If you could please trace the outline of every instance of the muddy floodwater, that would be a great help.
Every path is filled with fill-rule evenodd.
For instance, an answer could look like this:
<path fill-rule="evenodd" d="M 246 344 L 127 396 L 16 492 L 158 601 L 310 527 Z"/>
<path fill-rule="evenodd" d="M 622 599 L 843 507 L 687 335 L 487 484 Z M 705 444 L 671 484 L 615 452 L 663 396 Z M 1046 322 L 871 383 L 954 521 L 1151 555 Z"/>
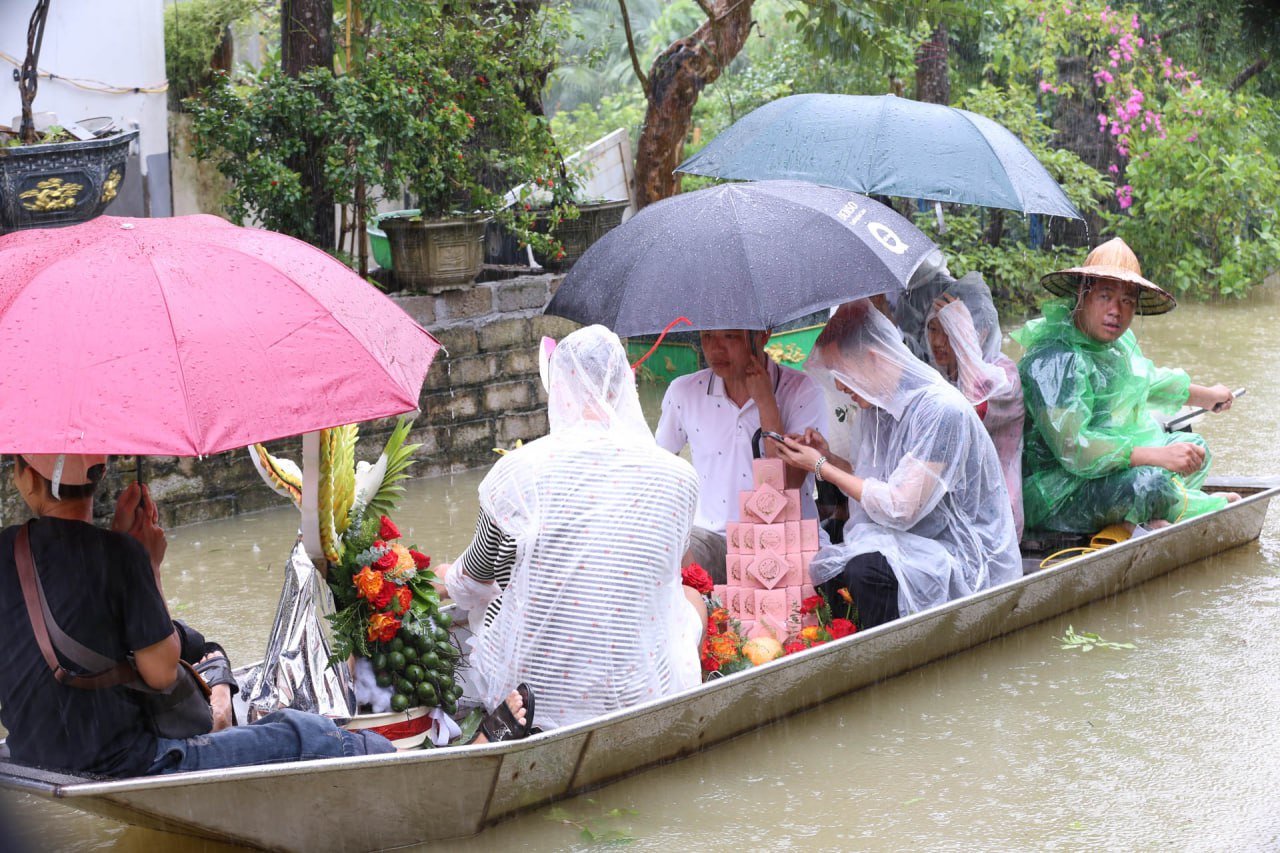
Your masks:
<path fill-rule="evenodd" d="M 686 759 L 502 824 L 447 849 L 594 849 L 605 836 L 630 839 L 629 850 L 906 850 L 1276 850 L 1280 838 L 1280 509 L 1273 507 L 1259 541 L 1186 567 L 1141 587 L 937 662 Z M 1280 475 L 1280 322 L 1280 299 L 1272 289 L 1241 303 L 1181 306 L 1173 314 L 1134 322 L 1143 350 L 1159 364 L 1185 366 L 1201 384 L 1223 383 L 1250 391 L 1229 414 L 1206 419 L 1199 427 L 1215 452 L 1214 474 Z M 174 612 L 224 643 L 236 663 L 260 659 L 277 602 L 283 562 L 295 534 L 297 513 L 283 510 L 172 530 L 164 588 Z M 7 812 L 38 850 L 225 850 L 227 846 L 133 828 L 33 799 L 4 794 Z M 454 558 L 470 539 L 477 509 L 475 490 L 483 471 L 414 482 L 397 517 L 406 539 L 438 560 Z M 1134 650 L 1063 650 L 1056 640 L 1070 627 L 1136 646 Z M 318 820 L 363 820 L 330 791 L 296 807 L 315 809 Z M 433 790 L 450 785 L 446 778 L 422 778 L 421 809 L 431 810 Z M 649 388 L 646 406 L 656 412 L 658 396 Z"/>

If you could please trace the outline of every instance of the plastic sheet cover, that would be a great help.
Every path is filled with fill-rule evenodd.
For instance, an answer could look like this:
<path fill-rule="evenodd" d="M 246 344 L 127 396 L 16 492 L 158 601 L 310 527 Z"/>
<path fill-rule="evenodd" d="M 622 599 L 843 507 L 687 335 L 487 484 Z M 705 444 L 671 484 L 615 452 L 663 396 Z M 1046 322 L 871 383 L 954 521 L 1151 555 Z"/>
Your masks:
<path fill-rule="evenodd" d="M 926 327 L 936 319 L 946 337 L 955 360 L 955 377 L 949 376 L 929 348 L 929 361 L 979 409 L 981 419 L 996 448 L 1010 498 L 1017 533 L 1020 539 L 1023 529 L 1022 488 L 1023 430 L 1025 411 L 1020 379 L 1016 364 L 1001 351 L 1002 336 L 998 314 L 987 286 L 979 274 L 970 272 L 949 286 L 942 296 L 954 296 L 957 300 L 940 308 L 932 307 L 926 319 Z"/>
<path fill-rule="evenodd" d="M 1132 448 L 1203 439 L 1184 433 L 1166 433 L 1155 414 L 1173 415 L 1189 399 L 1190 379 L 1183 370 L 1157 367 L 1144 356 L 1131 329 L 1111 344 L 1097 341 L 1078 330 L 1073 321 L 1074 297 L 1046 302 L 1042 317 L 1031 321 L 1012 336 L 1027 349 L 1019 365 L 1027 411 L 1024 458 L 1024 506 L 1027 526 L 1088 534 L 1123 519 L 1138 524 L 1157 517 L 1173 521 L 1223 507 L 1226 499 L 1199 492 L 1212 460 L 1208 452 L 1201 470 L 1187 479 L 1155 467 L 1129 469 Z M 1099 488 L 1101 479 L 1110 477 L 1117 488 Z"/>
<path fill-rule="evenodd" d="M 865 301 L 842 306 L 819 338 L 806 362 L 806 371 L 825 387 L 841 383 L 873 406 L 859 414 L 862 442 L 854 473 L 865 480 L 861 501 L 852 500 L 843 544 L 822 548 L 811 565 L 813 580 L 820 583 L 838 575 L 850 559 L 864 553 L 881 552 L 899 580 L 899 611 L 903 616 L 1021 576 L 1021 562 L 1009 500 L 994 447 L 971 404 L 933 369 L 908 352 L 896 328 Z"/>
<path fill-rule="evenodd" d="M 519 682 L 530 682 L 536 694 L 536 723 L 544 728 L 566 725 L 700 684 L 696 615 L 682 592 L 680 566 L 697 504 L 697 478 L 690 464 L 658 447 L 643 417 L 632 373 L 619 337 L 601 326 L 589 326 L 566 337 L 550 355 L 548 366 L 549 434 L 501 458 L 479 486 L 480 505 L 501 529 L 517 541 L 517 559 L 497 616 L 481 633 L 471 657 L 473 679 L 486 706 L 493 707 Z"/>
<path fill-rule="evenodd" d="M 285 567 L 285 579 L 272 631 L 263 661 L 240 680 L 246 688 L 250 722 L 285 707 L 332 717 L 340 724 L 354 716 L 355 700 L 350 674 L 344 666 L 329 667 L 331 651 L 324 615 L 333 612 L 333 601 L 328 588 L 299 541 L 294 547 Z"/>

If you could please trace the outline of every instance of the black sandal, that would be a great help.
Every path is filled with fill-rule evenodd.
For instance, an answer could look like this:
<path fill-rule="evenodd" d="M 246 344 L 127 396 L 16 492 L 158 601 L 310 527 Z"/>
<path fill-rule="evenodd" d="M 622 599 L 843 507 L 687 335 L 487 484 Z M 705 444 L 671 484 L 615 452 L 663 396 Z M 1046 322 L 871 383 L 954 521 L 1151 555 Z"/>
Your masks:
<path fill-rule="evenodd" d="M 505 697 L 495 709 L 482 720 L 477 730 L 477 735 L 482 734 L 491 742 L 497 742 L 521 739 L 529 736 L 533 731 L 534 707 L 534 695 L 531 687 L 523 682 L 514 689 L 521 695 L 525 712 L 525 722 L 521 725 L 509 708 Z"/>
<path fill-rule="evenodd" d="M 239 685 L 234 676 L 225 650 L 218 643 L 208 642 L 205 646 L 205 658 L 192 667 L 201 677 L 210 688 L 220 685 L 228 685 L 230 689 L 230 695 L 235 696 L 240 690 Z M 232 703 L 232 725 L 238 725 L 234 703 Z"/>

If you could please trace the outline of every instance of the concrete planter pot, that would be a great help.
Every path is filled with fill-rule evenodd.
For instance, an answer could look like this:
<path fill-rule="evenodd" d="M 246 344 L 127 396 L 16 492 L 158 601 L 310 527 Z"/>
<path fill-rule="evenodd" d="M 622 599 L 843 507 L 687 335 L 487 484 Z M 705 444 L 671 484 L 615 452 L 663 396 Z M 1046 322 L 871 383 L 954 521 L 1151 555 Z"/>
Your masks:
<path fill-rule="evenodd" d="M 381 223 L 389 244 L 395 283 L 399 289 L 424 292 L 433 294 L 467 287 L 475 280 L 484 263 L 483 239 L 489 217 L 485 215 L 471 215 L 441 220 L 418 220 L 395 217 L 384 219 Z"/>
<path fill-rule="evenodd" d="M 539 264 L 551 271 L 567 271 L 589 247 L 607 232 L 621 223 L 626 210 L 631 203 L 627 200 L 578 204 L 580 214 L 577 219 L 561 221 L 554 231 L 563 246 L 563 255 L 558 257 L 545 257 L 535 251 L 535 258 Z M 544 232 L 550 227 L 546 220 L 539 217 L 537 230 Z"/>
<path fill-rule="evenodd" d="M 54 227 L 87 221 L 101 214 L 116 196 L 125 176 L 129 145 L 139 136 L 136 130 L 101 139 L 0 148 L 0 233 L 32 228 Z"/>

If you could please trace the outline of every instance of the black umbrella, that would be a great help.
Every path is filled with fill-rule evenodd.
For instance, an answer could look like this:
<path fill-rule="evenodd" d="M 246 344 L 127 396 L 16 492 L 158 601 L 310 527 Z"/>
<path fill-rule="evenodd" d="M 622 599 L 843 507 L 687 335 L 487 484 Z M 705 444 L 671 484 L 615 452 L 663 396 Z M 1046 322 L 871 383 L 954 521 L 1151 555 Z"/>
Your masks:
<path fill-rule="evenodd" d="M 866 296 L 904 289 L 915 269 L 937 247 L 911 223 L 887 207 L 851 192 L 800 182 L 769 181 L 718 186 L 656 202 L 604 236 L 576 262 L 545 311 L 583 323 L 601 323 L 623 336 L 658 333 L 676 316 L 687 316 L 695 329 L 772 328 L 801 315 Z"/>
<path fill-rule="evenodd" d="M 1078 219 L 1084 219 L 1046 169 L 1015 135 L 986 116 L 947 106 L 894 97 L 821 94 L 801 94 L 782 98 L 761 106 L 731 125 L 675 171 L 736 180 L 801 180 L 860 192 L 985 206 Z"/>

